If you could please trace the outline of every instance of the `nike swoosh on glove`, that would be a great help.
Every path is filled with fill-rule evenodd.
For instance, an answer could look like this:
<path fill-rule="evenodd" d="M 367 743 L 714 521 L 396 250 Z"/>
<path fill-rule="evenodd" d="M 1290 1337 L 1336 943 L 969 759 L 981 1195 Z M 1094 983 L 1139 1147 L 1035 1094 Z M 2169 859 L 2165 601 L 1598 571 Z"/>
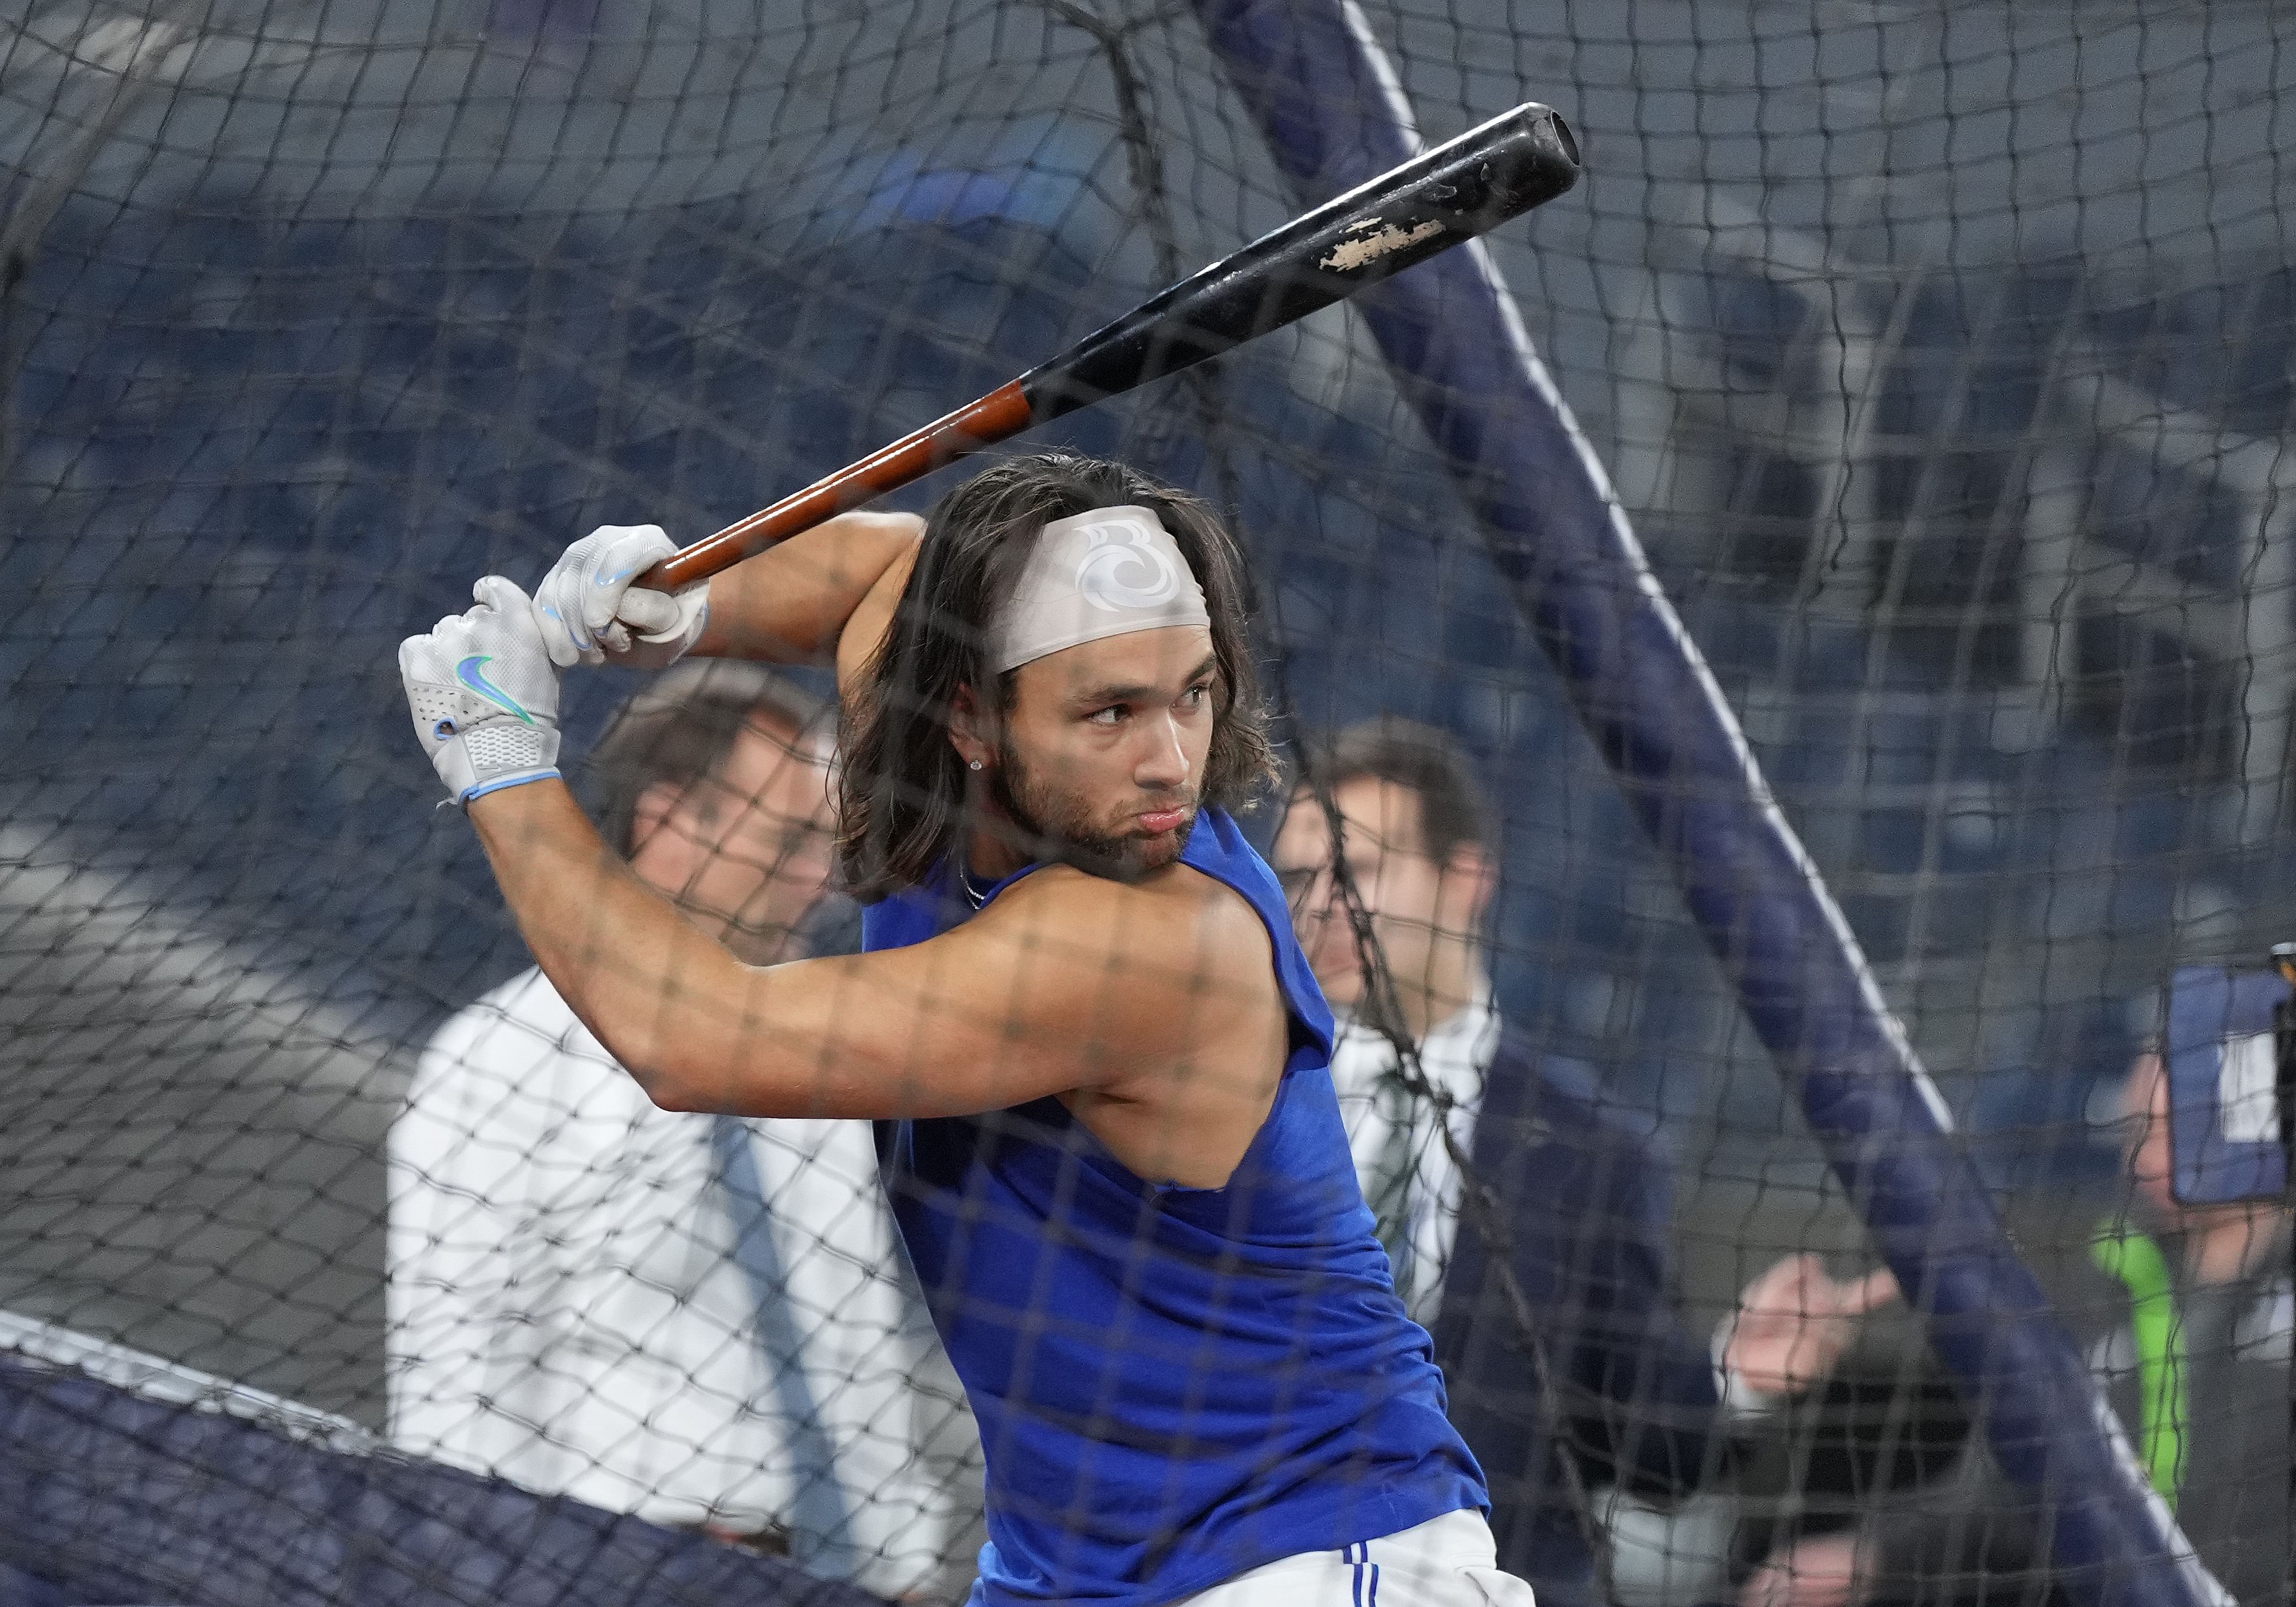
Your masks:
<path fill-rule="evenodd" d="M 706 623 L 709 581 L 704 580 L 674 594 L 633 586 L 635 578 L 678 549 L 660 526 L 602 527 L 570 545 L 536 590 L 533 607 L 552 661 L 562 668 L 608 663 L 649 670 L 665 668 L 692 648 Z"/>
<path fill-rule="evenodd" d="M 558 776 L 560 673 L 547 655 L 526 593 L 504 577 L 488 576 L 472 589 L 478 605 L 463 614 L 441 619 L 431 631 L 403 641 L 398 657 L 417 735 L 456 805 L 500 788 Z"/>

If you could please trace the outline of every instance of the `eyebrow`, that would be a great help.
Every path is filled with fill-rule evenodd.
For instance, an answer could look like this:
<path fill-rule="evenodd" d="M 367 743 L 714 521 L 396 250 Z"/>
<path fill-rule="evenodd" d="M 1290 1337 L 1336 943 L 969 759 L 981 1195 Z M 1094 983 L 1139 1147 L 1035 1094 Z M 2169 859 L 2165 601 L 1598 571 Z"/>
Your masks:
<path fill-rule="evenodd" d="M 1128 684 L 1108 684 L 1084 689 L 1071 695 L 1070 701 L 1078 706 L 1134 701 L 1155 693 L 1159 689 L 1152 685 L 1142 683 Z M 1193 684 L 1217 668 L 1217 653 L 1207 655 L 1185 677 L 1186 683 Z"/>

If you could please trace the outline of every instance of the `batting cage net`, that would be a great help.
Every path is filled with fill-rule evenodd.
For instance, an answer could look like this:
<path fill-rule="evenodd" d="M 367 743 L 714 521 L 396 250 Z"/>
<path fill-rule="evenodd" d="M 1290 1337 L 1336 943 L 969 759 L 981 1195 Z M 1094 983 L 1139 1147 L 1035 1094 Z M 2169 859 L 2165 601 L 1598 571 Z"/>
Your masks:
<path fill-rule="evenodd" d="M 1712 0 L 28 0 L 0 25 L 0 1602 L 20 1606 L 962 1601 L 1170 1602 L 1296 1553 L 1328 1554 L 1339 1585 L 1280 1574 L 1253 1601 L 1362 1600 L 1382 1537 L 1488 1500 L 1495 1562 L 1549 1606 L 2284 1601 L 2291 1296 L 2274 1036 L 2296 860 L 2288 787 L 2296 659 L 2288 12 L 2270 4 L 1793 7 Z M 986 660 L 1020 629 L 931 559 L 895 609 L 913 521 L 829 526 L 812 577 L 714 580 L 709 626 L 817 614 L 770 668 L 719 658 L 567 673 L 557 762 L 636 880 L 570 858 L 497 886 L 477 830 L 512 866 L 541 851 L 544 787 L 444 808 L 425 743 L 498 779 L 548 761 L 509 725 L 412 729 L 394 655 L 496 573 L 529 592 L 593 528 L 657 526 L 687 544 L 981 395 L 1310 207 L 1528 100 L 1566 118 L 1585 171 L 1570 193 L 1322 312 L 878 498 L 878 513 L 924 513 L 989 463 L 1018 485 L 1111 458 L 1086 508 L 1192 494 L 1242 553 L 1205 608 L 1242 629 L 1203 697 L 1256 664 L 1276 771 L 1197 817 L 1187 862 L 1254 905 L 1238 963 L 1108 947 L 1103 1027 L 1060 1043 L 1061 899 L 1149 898 L 1173 881 L 1001 878 L 985 819 L 1052 821 L 1113 749 L 1029 724 L 1052 670 Z M 848 679 L 913 745 L 840 726 L 832 655 L 863 591 L 903 630 L 1000 673 L 1001 698 L 903 704 L 891 648 Z M 611 913 L 645 884 L 753 965 L 812 957 L 820 1010 L 710 991 L 729 972 Z M 935 904 L 833 841 L 840 807 L 947 802 Z M 891 955 L 980 905 L 972 956 L 1000 930 L 1044 952 L 916 988 Z M 702 1041 L 755 1078 L 814 1078 L 814 1104 L 640 1086 Z M 456 636 L 524 720 L 550 677 L 511 647 Z M 1215 717 L 1151 676 L 1103 724 Z M 627 582 L 644 542 L 571 582 Z M 1262 1036 L 1217 1039 L 1232 993 Z"/>

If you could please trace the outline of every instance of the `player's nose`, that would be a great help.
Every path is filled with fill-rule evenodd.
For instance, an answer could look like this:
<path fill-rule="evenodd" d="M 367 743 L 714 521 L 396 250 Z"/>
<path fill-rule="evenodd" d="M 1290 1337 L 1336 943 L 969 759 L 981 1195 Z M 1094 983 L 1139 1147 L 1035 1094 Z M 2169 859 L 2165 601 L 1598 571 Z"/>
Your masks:
<path fill-rule="evenodd" d="M 1192 767 L 1183 741 L 1179 722 L 1168 713 L 1141 722 L 1141 746 L 1135 758 L 1134 778 L 1139 786 L 1167 789 L 1183 786 L 1189 781 Z"/>

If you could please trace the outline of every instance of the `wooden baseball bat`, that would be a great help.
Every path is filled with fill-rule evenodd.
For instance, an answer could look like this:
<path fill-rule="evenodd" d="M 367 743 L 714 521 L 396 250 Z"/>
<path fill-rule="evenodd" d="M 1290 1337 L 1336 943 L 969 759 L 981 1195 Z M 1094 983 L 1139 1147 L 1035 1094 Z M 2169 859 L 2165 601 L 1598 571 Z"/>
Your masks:
<path fill-rule="evenodd" d="M 1316 311 L 1569 191 L 1580 173 L 1577 143 L 1563 119 L 1549 107 L 1523 104 L 1322 205 L 1160 294 L 1015 380 L 763 510 L 660 562 L 635 584 L 675 592 L 960 457 L 1081 407 L 1194 365 Z"/>

